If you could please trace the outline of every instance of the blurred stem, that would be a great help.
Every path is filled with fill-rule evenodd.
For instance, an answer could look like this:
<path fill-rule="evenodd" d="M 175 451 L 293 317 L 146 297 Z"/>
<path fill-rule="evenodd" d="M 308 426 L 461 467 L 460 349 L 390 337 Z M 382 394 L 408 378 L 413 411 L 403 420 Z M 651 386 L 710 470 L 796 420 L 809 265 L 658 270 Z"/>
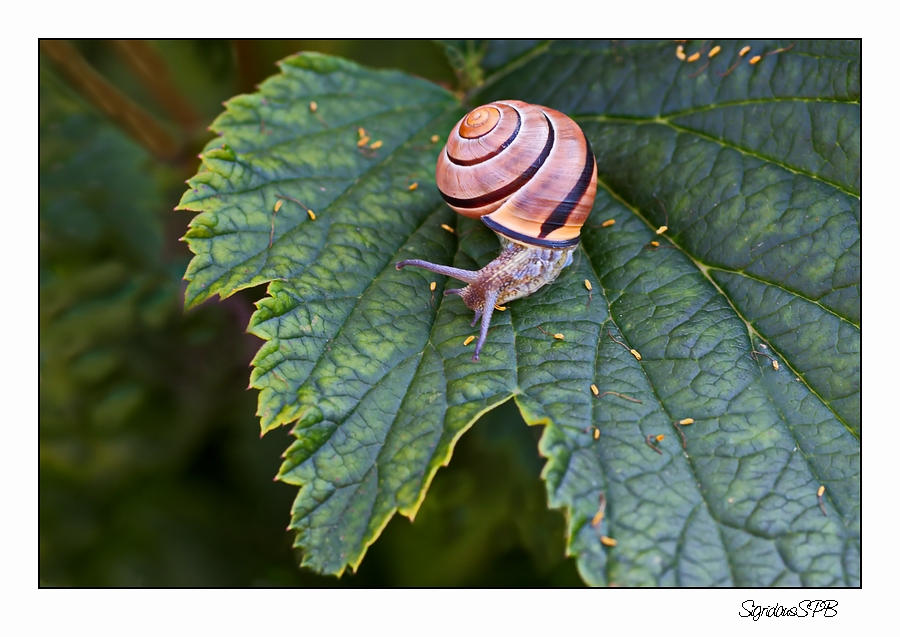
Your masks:
<path fill-rule="evenodd" d="M 76 90 L 121 127 L 136 141 L 161 160 L 171 160 L 177 158 L 180 148 L 180 143 L 148 113 L 122 93 L 94 70 L 68 41 L 61 40 L 40 40 L 40 50 L 55 63 Z"/>
<path fill-rule="evenodd" d="M 235 39 L 233 45 L 237 64 L 238 78 L 238 91 L 241 93 L 250 93 L 255 90 L 255 86 L 259 79 L 257 74 L 259 65 L 259 55 L 258 42 L 251 40 L 247 40 Z"/>
<path fill-rule="evenodd" d="M 114 50 L 150 92 L 156 100 L 181 127 L 188 135 L 200 122 L 198 115 L 171 82 L 166 64 L 154 48 L 145 40 L 110 40 Z"/>
<path fill-rule="evenodd" d="M 486 52 L 487 42 L 482 43 L 480 47 L 476 47 L 475 42 L 467 39 L 464 44 L 464 49 L 438 41 L 436 43 L 444 52 L 447 59 L 457 78 L 458 93 L 463 94 L 470 93 L 479 87 L 484 81 L 484 72 L 481 66 L 481 62 Z"/>

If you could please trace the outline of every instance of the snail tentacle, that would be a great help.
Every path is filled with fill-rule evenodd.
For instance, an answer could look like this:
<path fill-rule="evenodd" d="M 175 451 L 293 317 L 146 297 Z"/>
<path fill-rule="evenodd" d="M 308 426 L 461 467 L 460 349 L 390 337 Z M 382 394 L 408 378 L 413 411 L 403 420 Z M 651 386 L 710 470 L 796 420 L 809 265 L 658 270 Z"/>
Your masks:
<path fill-rule="evenodd" d="M 399 262 L 395 266 L 397 270 L 401 270 L 403 267 L 410 266 L 418 267 L 440 274 L 452 277 L 464 282 L 469 283 L 475 280 L 478 273 L 453 267 L 440 265 L 417 259 L 412 259 Z M 455 290 L 449 290 L 444 293 L 445 295 L 458 292 Z"/>
<path fill-rule="evenodd" d="M 396 267 L 414 266 L 455 278 L 467 284 L 464 288 L 445 290 L 444 295 L 459 295 L 474 314 L 471 326 L 481 323 L 473 360 L 478 361 L 488 333 L 494 307 L 528 295 L 557 278 L 562 269 L 572 262 L 572 253 L 579 242 L 581 229 L 592 208 L 596 192 L 597 166 L 589 141 L 577 123 L 557 110 L 514 100 L 500 100 L 474 109 L 461 119 L 454 128 L 437 160 L 436 185 L 445 202 L 459 214 L 472 218 L 480 218 L 500 239 L 502 249 L 497 258 L 476 272 L 436 264 L 416 259 L 399 262 Z"/>
<path fill-rule="evenodd" d="M 486 340 L 494 307 L 497 301 L 498 295 L 497 290 L 490 289 L 486 291 L 483 301 L 483 309 L 481 325 L 479 334 L 472 360 L 475 362 L 479 361 L 481 350 Z"/>
<path fill-rule="evenodd" d="M 573 248 L 556 250 L 535 246 L 528 246 L 509 241 L 500 235 L 503 249 L 498 257 L 476 272 L 442 266 L 419 260 L 402 262 L 404 266 L 422 267 L 434 272 L 445 273 L 461 280 L 454 272 L 466 277 L 468 285 L 461 289 L 445 290 L 444 295 L 458 295 L 475 314 L 471 324 L 473 327 L 481 319 L 481 327 L 473 361 L 478 361 L 482 347 L 486 338 L 495 305 L 502 305 L 528 295 L 556 279 L 562 269 L 571 263 Z"/>

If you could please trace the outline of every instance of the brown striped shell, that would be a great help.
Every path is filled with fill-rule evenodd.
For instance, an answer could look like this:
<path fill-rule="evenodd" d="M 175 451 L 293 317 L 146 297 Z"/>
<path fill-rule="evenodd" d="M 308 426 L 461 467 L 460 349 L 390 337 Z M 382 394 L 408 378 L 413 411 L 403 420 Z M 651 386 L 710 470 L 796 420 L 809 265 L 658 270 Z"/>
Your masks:
<path fill-rule="evenodd" d="M 478 107 L 463 117 L 455 127 L 438 159 L 436 171 L 437 186 L 446 202 L 459 213 L 467 217 L 480 218 L 491 229 L 517 243 L 553 248 L 566 248 L 578 244 L 581 228 L 592 207 L 596 192 L 596 162 L 589 143 L 581 128 L 570 118 L 556 110 L 515 100 L 503 100 Z"/>

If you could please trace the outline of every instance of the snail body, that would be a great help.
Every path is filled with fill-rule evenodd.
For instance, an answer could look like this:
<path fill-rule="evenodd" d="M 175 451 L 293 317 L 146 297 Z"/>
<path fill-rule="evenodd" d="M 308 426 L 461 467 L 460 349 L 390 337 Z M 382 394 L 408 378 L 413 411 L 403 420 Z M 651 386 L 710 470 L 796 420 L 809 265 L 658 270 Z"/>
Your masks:
<path fill-rule="evenodd" d="M 494 307 L 528 295 L 554 280 L 572 260 L 572 254 L 580 238 L 580 230 L 592 207 L 596 192 L 596 163 L 587 137 L 575 122 L 556 110 L 519 101 L 508 100 L 495 102 L 474 109 L 457 123 L 438 159 L 436 171 L 437 186 L 447 204 L 461 215 L 479 219 L 499 236 L 502 250 L 498 257 L 480 270 L 474 272 L 414 259 L 396 263 L 397 269 L 413 266 L 453 277 L 468 284 L 465 288 L 447 290 L 444 294 L 458 294 L 475 314 L 472 326 L 481 318 L 481 328 L 473 359 L 477 361 L 486 337 Z"/>

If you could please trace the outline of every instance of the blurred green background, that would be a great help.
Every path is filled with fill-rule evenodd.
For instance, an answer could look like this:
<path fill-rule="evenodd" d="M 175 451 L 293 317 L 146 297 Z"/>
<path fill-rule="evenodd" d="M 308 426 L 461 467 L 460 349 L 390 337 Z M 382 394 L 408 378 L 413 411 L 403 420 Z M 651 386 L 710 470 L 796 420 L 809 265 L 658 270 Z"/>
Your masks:
<path fill-rule="evenodd" d="M 440 47 L 431 41 L 42 41 L 40 71 L 40 582 L 42 586 L 580 586 L 573 560 L 564 557 L 564 519 L 560 512 L 547 510 L 537 445 L 541 427 L 527 428 L 510 402 L 488 414 L 463 436 L 448 468 L 439 470 L 414 524 L 397 515 L 367 554 L 358 571 L 336 579 L 301 570 L 286 527 L 295 488 L 272 481 L 289 441 L 286 428 L 259 439 L 255 392 L 247 390 L 250 360 L 262 342 L 244 332 L 262 287 L 183 313 L 183 273 L 191 255 L 180 239 L 192 214 L 173 210 L 198 164 L 197 155 L 212 135 L 206 128 L 228 99 L 278 72 L 274 62 L 296 52 L 313 50 L 353 59 L 370 67 L 397 68 L 454 89 L 458 82 Z"/>

